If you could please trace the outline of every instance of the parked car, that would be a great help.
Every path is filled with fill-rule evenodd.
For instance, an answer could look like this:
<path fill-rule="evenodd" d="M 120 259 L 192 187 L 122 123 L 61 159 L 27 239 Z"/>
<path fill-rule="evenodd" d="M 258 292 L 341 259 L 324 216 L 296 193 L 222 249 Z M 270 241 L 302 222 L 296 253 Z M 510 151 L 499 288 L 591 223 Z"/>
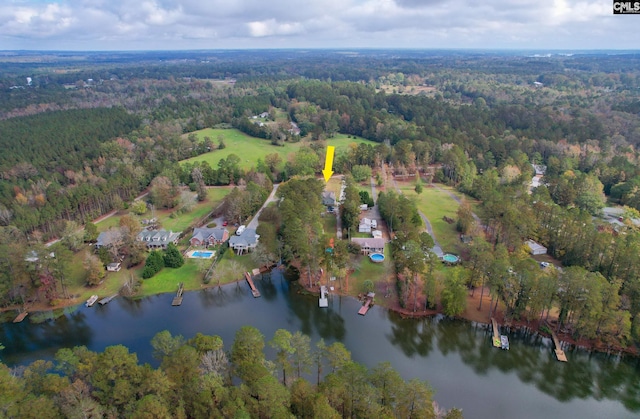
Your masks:
<path fill-rule="evenodd" d="M 222 226 L 225 226 L 225 228 L 228 224 L 229 223 L 225 220 L 224 222 L 223 220 Z"/>

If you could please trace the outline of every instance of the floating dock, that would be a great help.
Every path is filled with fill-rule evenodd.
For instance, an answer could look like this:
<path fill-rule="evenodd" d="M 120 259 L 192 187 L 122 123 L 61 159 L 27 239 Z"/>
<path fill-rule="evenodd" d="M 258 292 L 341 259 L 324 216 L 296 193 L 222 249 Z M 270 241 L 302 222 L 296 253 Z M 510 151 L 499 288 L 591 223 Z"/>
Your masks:
<path fill-rule="evenodd" d="M 256 288 L 251 275 L 250 276 L 249 272 L 245 272 L 245 278 L 249 285 L 253 296 L 255 297 L 253 298 L 257 298 L 261 296 L 260 292 Z"/>
<path fill-rule="evenodd" d="M 551 332 L 552 337 L 555 347 L 555 354 L 557 358 L 557 360 L 562 362 L 566 362 L 568 361 L 566 356 L 564 352 L 561 348 L 560 343 L 555 333 L 552 329 Z"/>
<path fill-rule="evenodd" d="M 104 305 L 108 303 L 118 296 L 118 294 L 114 294 L 114 295 L 109 296 L 97 302 L 101 305 Z"/>
<path fill-rule="evenodd" d="M 375 293 L 371 292 L 369 292 L 365 298 L 364 304 L 363 305 L 358 312 L 359 315 L 366 315 L 369 309 L 373 304 L 373 300 L 375 296 Z"/>
<path fill-rule="evenodd" d="M 23 321 L 29 313 L 26 311 L 25 311 L 21 313 L 13 320 L 13 323 L 18 323 Z"/>
<path fill-rule="evenodd" d="M 319 307 L 328 307 L 328 301 L 327 294 L 328 296 L 328 291 L 326 286 L 322 285 L 321 288 L 321 294 L 319 302 Z"/>
<path fill-rule="evenodd" d="M 179 285 L 178 290 L 175 297 L 173 298 L 172 302 L 172 306 L 179 306 L 181 305 L 183 300 L 183 296 L 184 284 L 181 282 Z"/>

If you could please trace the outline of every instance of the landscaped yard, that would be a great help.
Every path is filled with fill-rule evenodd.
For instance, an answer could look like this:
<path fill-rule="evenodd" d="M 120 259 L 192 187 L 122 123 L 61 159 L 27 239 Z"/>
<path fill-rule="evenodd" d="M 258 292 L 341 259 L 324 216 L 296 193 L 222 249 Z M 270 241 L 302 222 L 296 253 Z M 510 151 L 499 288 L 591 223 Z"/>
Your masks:
<path fill-rule="evenodd" d="M 391 256 L 391 252 L 390 245 L 388 244 L 384 248 L 385 262 L 381 263 L 375 263 L 370 260 L 368 256 L 363 255 L 357 256 L 358 264 L 354 271 L 349 276 L 348 293 L 354 295 L 364 292 L 364 281 L 368 279 L 372 281 L 376 284 L 387 281 L 389 276 L 388 266 L 392 265 Z"/>
<path fill-rule="evenodd" d="M 198 263 L 193 259 L 185 259 L 185 264 L 179 268 L 164 268 L 157 274 L 151 278 L 144 280 L 142 285 L 137 295 L 141 297 L 160 293 L 173 292 L 177 291 L 179 282 L 184 282 L 184 290 L 195 290 L 201 288 L 203 274 L 198 271 Z"/>
<path fill-rule="evenodd" d="M 194 132 L 201 140 L 207 135 L 216 145 L 218 141 L 220 135 L 224 140 L 225 148 L 221 150 L 217 150 L 207 153 L 183 161 L 180 163 L 199 161 L 206 161 L 211 167 L 216 168 L 219 161 L 224 158 L 226 159 L 230 154 L 235 154 L 241 158 L 240 165 L 243 169 L 248 169 L 255 166 L 258 159 L 263 159 L 267 154 L 278 153 L 285 162 L 288 155 L 298 150 L 301 146 L 309 144 L 306 140 L 295 143 L 286 142 L 283 146 L 275 146 L 270 143 L 270 140 L 252 137 L 236 129 L 215 129 L 210 128 Z M 357 143 L 366 142 L 373 145 L 374 143 L 361 138 L 348 138 L 343 134 L 338 134 L 334 137 L 326 141 L 326 145 L 332 145 L 336 147 L 336 153 L 347 149 L 348 145 L 354 142 Z"/>

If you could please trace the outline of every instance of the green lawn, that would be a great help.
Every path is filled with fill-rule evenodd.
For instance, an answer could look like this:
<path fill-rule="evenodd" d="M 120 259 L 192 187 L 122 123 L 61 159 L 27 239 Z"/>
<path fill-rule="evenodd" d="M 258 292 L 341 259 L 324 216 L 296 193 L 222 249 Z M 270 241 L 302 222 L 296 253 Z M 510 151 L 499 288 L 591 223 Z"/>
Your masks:
<path fill-rule="evenodd" d="M 228 250 L 218 264 L 214 269 L 219 270 L 227 270 L 227 275 L 225 275 L 221 281 L 221 285 L 244 279 L 244 272 L 248 272 L 257 267 L 250 254 L 246 254 L 241 256 L 235 255 L 232 250 Z M 237 263 L 243 268 L 243 272 L 233 273 L 228 269 L 232 261 Z M 211 284 L 215 285 L 213 282 Z"/>
<path fill-rule="evenodd" d="M 207 191 L 207 200 L 196 204 L 191 212 L 181 214 L 171 219 L 171 214 L 174 210 L 157 210 L 155 215 L 163 229 L 174 231 L 183 231 L 211 211 L 220 204 L 225 196 L 230 193 L 231 189 L 227 187 L 210 187 Z M 121 216 L 128 212 L 122 211 L 117 214 L 99 222 L 96 224 L 99 232 L 107 231 L 110 227 L 118 227 Z M 147 212 L 138 218 L 151 218 L 151 211 L 147 211 Z"/>
<path fill-rule="evenodd" d="M 324 232 L 326 234 L 334 237 L 336 236 L 337 224 L 337 220 L 335 214 L 325 212 L 323 219 L 322 217 Z"/>
<path fill-rule="evenodd" d="M 183 282 L 185 290 L 196 290 L 201 288 L 202 280 L 202 275 L 198 270 L 198 266 L 195 260 L 191 259 L 185 259 L 185 264 L 179 268 L 164 268 L 157 274 L 151 278 L 144 280 L 142 285 L 138 292 L 137 296 L 142 297 L 161 293 L 176 292 L 178 288 L 178 283 Z"/>
<path fill-rule="evenodd" d="M 183 231 L 192 225 L 210 212 L 219 205 L 222 200 L 231 190 L 230 188 L 222 187 L 208 188 L 208 199 L 205 201 L 197 203 L 192 211 L 178 215 L 174 218 L 170 218 L 171 212 L 163 212 L 159 213 L 158 220 L 160 224 L 165 230 L 176 231 Z"/>
<path fill-rule="evenodd" d="M 391 251 L 389 243 L 384 248 L 385 263 L 375 263 L 370 260 L 368 256 L 357 256 L 359 263 L 354 272 L 349 275 L 349 293 L 356 295 L 359 293 L 364 292 L 364 281 L 368 279 L 373 281 L 375 284 L 386 281 L 389 273 L 386 267 L 391 265 Z"/>
<path fill-rule="evenodd" d="M 284 146 L 274 146 L 267 140 L 250 136 L 236 129 L 215 129 L 210 128 L 194 132 L 201 140 L 206 136 L 210 137 L 217 145 L 219 135 L 223 137 L 226 147 L 221 150 L 217 150 L 207 153 L 182 161 L 182 163 L 200 161 L 206 161 L 211 167 L 216 168 L 218 163 L 221 159 L 226 158 L 231 154 L 235 154 L 241 158 L 240 166 L 244 169 L 248 169 L 255 166 L 258 159 L 263 159 L 267 154 L 278 153 L 285 162 L 288 155 L 296 151 L 302 146 L 308 144 L 305 140 L 295 143 L 285 143 Z M 367 140 L 360 138 L 348 138 L 343 134 L 338 134 L 333 138 L 326 141 L 327 145 L 332 145 L 336 147 L 336 152 L 347 149 L 348 145 L 353 142 L 359 143 L 364 142 L 376 144 Z"/>
<path fill-rule="evenodd" d="M 435 236 L 445 252 L 450 252 L 457 253 L 457 249 L 459 244 L 459 233 L 457 232 L 455 223 L 449 224 L 443 220 L 444 215 L 457 220 L 456 214 L 459 204 L 444 191 L 430 187 L 424 187 L 422 192 L 419 196 L 414 190 L 414 185 L 402 186 L 400 188 L 405 195 L 416 202 L 418 209 L 424 213 L 432 225 Z"/>

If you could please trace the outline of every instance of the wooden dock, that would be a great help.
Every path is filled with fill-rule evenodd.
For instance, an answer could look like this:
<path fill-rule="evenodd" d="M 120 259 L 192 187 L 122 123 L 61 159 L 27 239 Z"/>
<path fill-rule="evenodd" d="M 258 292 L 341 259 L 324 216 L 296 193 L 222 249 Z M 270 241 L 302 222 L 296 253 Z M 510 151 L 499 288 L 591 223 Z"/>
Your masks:
<path fill-rule="evenodd" d="M 366 315 L 369 309 L 373 304 L 373 300 L 375 296 L 375 293 L 371 292 L 369 292 L 365 298 L 364 304 L 363 305 L 358 312 L 359 315 Z"/>
<path fill-rule="evenodd" d="M 26 311 L 22 312 L 13 320 L 13 323 L 18 323 L 23 321 L 29 313 Z"/>
<path fill-rule="evenodd" d="M 260 297 L 261 295 L 260 293 L 255 286 L 252 277 L 249 272 L 245 272 L 245 278 L 249 285 L 253 296 L 256 298 Z"/>
<path fill-rule="evenodd" d="M 567 362 L 568 361 L 566 356 L 564 352 L 561 348 L 560 343 L 554 331 L 550 329 L 551 331 L 552 338 L 555 346 L 555 354 L 558 360 L 559 361 L 563 362 Z"/>
<path fill-rule="evenodd" d="M 491 319 L 493 332 L 492 343 L 494 347 L 501 348 L 501 340 L 499 331 L 496 320 L 492 317 Z"/>
<path fill-rule="evenodd" d="M 172 302 L 172 306 L 179 306 L 182 304 L 183 298 L 184 284 L 181 282 L 179 285 L 178 290 L 175 297 L 173 298 Z"/>
<path fill-rule="evenodd" d="M 104 305 L 108 303 L 118 296 L 118 294 L 116 294 L 106 297 L 99 301 L 97 302 L 101 305 Z"/>
<path fill-rule="evenodd" d="M 328 296 L 328 291 L 326 286 L 322 285 L 321 288 L 321 295 L 319 301 L 319 307 L 324 308 L 324 307 L 328 307 L 328 301 L 327 294 Z"/>

